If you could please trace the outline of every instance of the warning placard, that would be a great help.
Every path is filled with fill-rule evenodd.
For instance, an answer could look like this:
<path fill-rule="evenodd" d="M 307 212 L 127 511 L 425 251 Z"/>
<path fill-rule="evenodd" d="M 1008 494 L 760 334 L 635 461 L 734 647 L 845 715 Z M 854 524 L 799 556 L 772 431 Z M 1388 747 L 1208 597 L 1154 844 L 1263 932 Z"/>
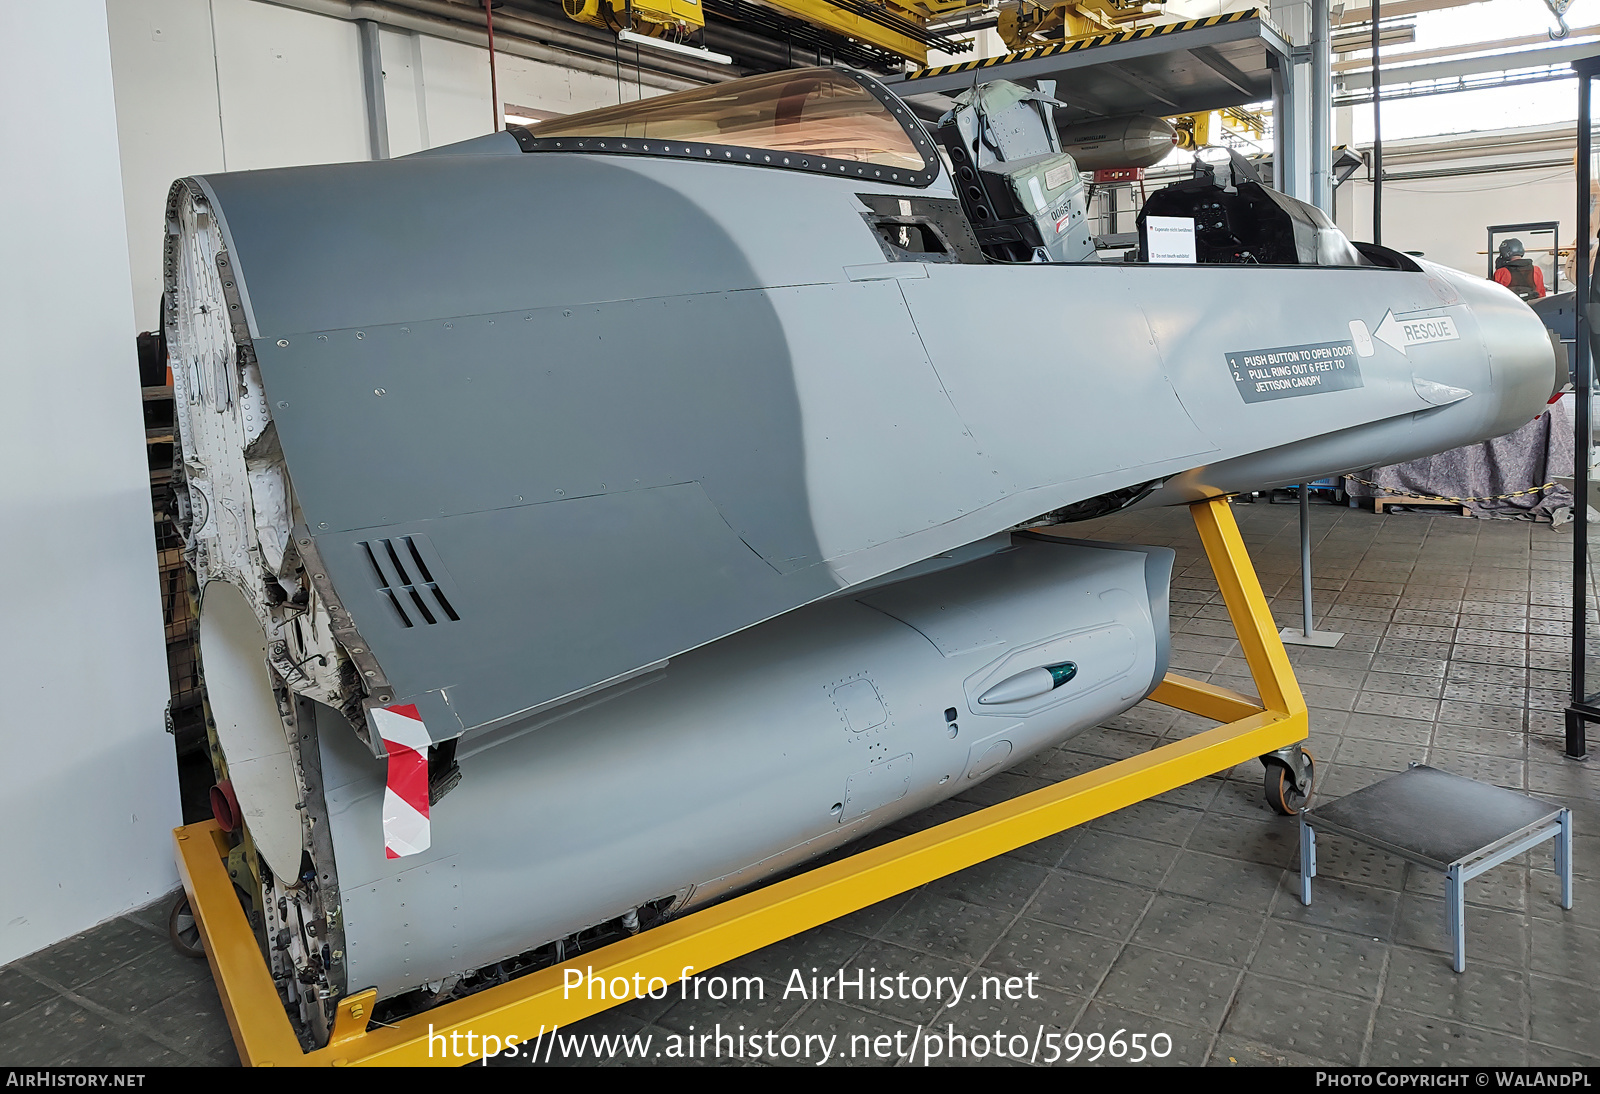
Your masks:
<path fill-rule="evenodd" d="M 1356 350 L 1353 341 L 1344 340 L 1276 348 L 1227 352 L 1226 358 L 1233 380 L 1246 402 L 1256 402 L 1363 387 Z"/>

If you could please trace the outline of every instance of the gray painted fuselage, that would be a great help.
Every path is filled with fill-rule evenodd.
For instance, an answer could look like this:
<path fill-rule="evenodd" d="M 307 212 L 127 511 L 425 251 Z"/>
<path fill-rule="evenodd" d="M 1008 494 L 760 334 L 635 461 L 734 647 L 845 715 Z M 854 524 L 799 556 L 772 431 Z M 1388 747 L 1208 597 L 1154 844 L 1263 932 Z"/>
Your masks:
<path fill-rule="evenodd" d="M 1419 455 L 1512 430 L 1548 397 L 1554 365 L 1538 320 L 1499 287 L 1443 269 L 887 263 L 855 194 L 896 189 L 765 168 L 634 157 L 520 153 L 512 143 L 504 155 L 443 156 L 210 177 L 249 301 L 255 352 L 298 502 L 334 586 L 401 702 L 416 702 L 436 741 L 495 724 L 560 697 L 755 624 L 813 599 L 1084 499 L 1154 480 L 1174 480 L 1152 500 L 1171 502 Z M 1346 339 L 1353 319 L 1375 331 L 1389 312 L 1454 316 L 1460 339 L 1397 350 L 1380 341 L 1360 363 L 1363 387 L 1246 404 L 1227 370 L 1226 353 Z M 408 627 L 385 600 L 363 543 L 425 535 L 459 598 L 457 620 Z M 1429 402 L 1416 379 L 1473 393 L 1452 406 Z"/>
<path fill-rule="evenodd" d="M 1501 287 L 1442 268 L 999 263 L 907 258 L 873 226 L 885 207 L 945 220 L 964 215 L 945 176 L 926 187 L 686 158 L 534 151 L 503 135 L 400 160 L 208 176 L 176 185 L 169 213 L 169 312 L 196 572 L 240 586 L 263 624 L 273 687 L 327 702 L 316 717 L 325 786 L 285 786 L 285 811 L 307 802 L 306 831 L 333 837 L 318 866 L 338 882 L 345 959 L 327 989 L 378 984 L 385 996 L 491 963 L 663 899 L 685 908 L 745 886 L 949 794 L 1142 699 L 1164 664 L 1165 586 L 1156 551 L 974 543 L 1107 495 L 1169 505 L 1427 454 L 1511 431 L 1536 414 L 1556 383 L 1554 356 L 1537 317 Z M 435 743 L 458 738 L 462 781 L 432 810 L 433 846 L 418 857 L 384 858 L 381 739 L 356 740 L 363 707 L 414 703 Z M 1060 704 L 999 716 L 974 707 L 974 684 L 1051 663 L 1083 662 Z M 950 554 L 939 574 L 906 571 Z M 291 830 L 280 873 L 297 869 Z"/>

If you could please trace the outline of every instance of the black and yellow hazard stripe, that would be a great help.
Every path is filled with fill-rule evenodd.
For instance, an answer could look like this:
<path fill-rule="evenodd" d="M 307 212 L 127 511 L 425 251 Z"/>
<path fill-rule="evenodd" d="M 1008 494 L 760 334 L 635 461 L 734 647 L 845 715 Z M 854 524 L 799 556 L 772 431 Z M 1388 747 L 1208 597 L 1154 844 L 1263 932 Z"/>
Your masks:
<path fill-rule="evenodd" d="M 1385 486 L 1348 474 L 1345 478 L 1368 487 L 1402 499 L 1422 501 L 1448 502 L 1455 504 L 1464 504 L 1513 499 L 1540 493 L 1551 490 L 1558 485 L 1554 480 L 1534 487 L 1508 493 L 1475 497 L 1460 497 L 1418 494 Z"/>
<path fill-rule="evenodd" d="M 1260 17 L 1260 10 L 1253 8 L 1227 14 L 1060 42 L 988 58 L 923 69 L 905 76 L 906 81 L 977 70 L 1014 62 L 1038 58 L 1201 28 L 1234 23 Z"/>

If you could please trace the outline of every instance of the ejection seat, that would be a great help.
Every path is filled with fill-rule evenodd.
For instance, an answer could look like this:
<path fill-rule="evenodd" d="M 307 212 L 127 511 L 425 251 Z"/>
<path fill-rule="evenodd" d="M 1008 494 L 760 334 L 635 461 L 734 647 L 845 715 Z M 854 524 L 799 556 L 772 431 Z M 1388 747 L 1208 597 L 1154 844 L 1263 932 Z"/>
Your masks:
<path fill-rule="evenodd" d="M 1053 117 L 1053 83 L 1044 80 L 1037 92 L 1005 80 L 975 86 L 956 98 L 956 106 L 942 117 L 934 134 L 948 154 L 962 205 L 986 257 L 999 262 L 1084 262 L 1097 260 L 1087 220 L 1085 189 L 1075 159 L 1062 150 Z"/>

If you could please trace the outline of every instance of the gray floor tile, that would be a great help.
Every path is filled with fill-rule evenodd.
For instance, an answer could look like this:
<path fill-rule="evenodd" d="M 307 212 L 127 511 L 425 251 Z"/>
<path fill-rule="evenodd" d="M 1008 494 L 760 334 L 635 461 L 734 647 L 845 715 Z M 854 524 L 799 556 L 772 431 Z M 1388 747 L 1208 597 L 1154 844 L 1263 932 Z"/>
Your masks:
<path fill-rule="evenodd" d="M 1385 638 L 1378 643 L 1379 657 L 1394 653 L 1401 657 L 1426 657 L 1430 659 L 1450 656 L 1450 643 L 1446 641 L 1425 641 L 1420 638 Z"/>
<path fill-rule="evenodd" d="M 1393 612 L 1393 621 L 1397 623 L 1423 625 L 1453 628 L 1458 623 L 1458 616 L 1455 612 L 1404 608 L 1399 608 Z"/>
<path fill-rule="evenodd" d="M 1492 704 L 1485 702 L 1458 702 L 1445 700 L 1438 708 L 1438 721 L 1444 725 L 1459 726 L 1475 726 L 1479 729 L 1503 729 L 1512 733 L 1522 733 L 1522 711 L 1516 705 Z"/>
<path fill-rule="evenodd" d="M 1046 881 L 1026 913 L 1028 917 L 1119 941 L 1127 939 L 1154 896 L 1149 888 L 1065 872 L 1058 872 Z"/>
<path fill-rule="evenodd" d="M 830 999 L 812 1003 L 783 1029 L 784 1035 L 799 1037 L 798 1051 L 812 1050 L 810 1054 L 789 1062 L 780 1056 L 776 1061 L 762 1055 L 762 1061 L 781 1065 L 798 1064 L 821 1067 L 893 1067 L 905 1062 L 915 1040 L 915 1024 L 883 1016 L 837 1000 Z M 758 1047 L 765 1049 L 763 1040 Z"/>
<path fill-rule="evenodd" d="M 1374 1003 L 1369 1001 L 1335 994 L 1299 983 L 1287 983 L 1252 974 L 1246 976 L 1222 1033 L 1332 1064 L 1358 1065 Z"/>
<path fill-rule="evenodd" d="M 943 1035 L 946 1062 L 958 1066 L 1026 1066 L 1030 1064 L 1035 1037 L 1041 1042 L 1046 1034 L 1058 1038 L 1068 1031 L 1083 1008 L 1083 1000 L 1035 984 L 1032 995 L 1016 999 L 973 998 L 930 1027 L 925 1033 Z M 961 1037 L 967 1038 L 963 1052 Z M 951 1050 L 952 1033 L 956 1039 Z M 1002 1038 L 997 1047 L 996 1037 Z"/>
<path fill-rule="evenodd" d="M 681 995 L 676 988 L 668 996 L 676 1001 L 656 1021 L 662 1028 L 681 1034 L 710 1031 L 719 1024 L 730 1031 L 741 1025 L 761 1030 L 778 1028 L 795 1016 L 807 1005 L 799 996 L 783 997 L 783 979 L 766 979 L 764 983 L 764 997 L 749 997 L 714 999 L 703 991 L 697 992 L 692 983 Z"/>
<path fill-rule="evenodd" d="M 1345 737 L 1356 737 L 1399 744 L 1428 745 L 1434 730 L 1433 722 L 1389 716 L 1355 713 L 1347 720 L 1344 732 Z"/>
<path fill-rule="evenodd" d="M 1155 800 L 1147 800 L 1124 808 L 1093 821 L 1090 827 L 1096 830 L 1124 834 L 1163 843 L 1183 845 L 1203 816 L 1202 811 Z"/>
<path fill-rule="evenodd" d="M 1447 682 L 1437 677 L 1406 674 L 1389 671 L 1372 671 L 1367 673 L 1362 683 L 1362 691 L 1436 699 L 1444 695 Z M 1380 661 L 1380 665 L 1386 670 L 1388 666 Z"/>
<path fill-rule="evenodd" d="M 1523 685 L 1455 680 L 1446 682 L 1443 698 L 1452 702 L 1464 702 L 1515 707 L 1523 707 L 1526 702 L 1526 689 Z M 1505 717 L 1507 721 L 1516 716 L 1508 713 Z M 1445 717 L 1448 721 L 1454 715 L 1446 713 Z"/>
<path fill-rule="evenodd" d="M 178 994 L 193 995 L 197 989 L 214 996 L 209 965 L 205 960 L 181 956 L 169 945 L 161 945 L 98 977 L 81 984 L 75 989 L 78 994 L 115 1012 L 139 1013 Z"/>
<path fill-rule="evenodd" d="M 1540 1044 L 1582 1053 L 1593 1053 L 1600 1042 L 1600 1015 L 1594 1005 L 1595 992 L 1593 984 L 1580 985 L 1564 980 L 1534 975 L 1529 978 L 1531 1017 L 1529 1029 L 1531 1057 L 1538 1058 Z"/>
<path fill-rule="evenodd" d="M 1428 764 L 1444 771 L 1511 789 L 1522 789 L 1525 785 L 1524 767 L 1522 760 L 1503 757 L 1482 755 L 1439 746 L 1429 749 Z"/>
<path fill-rule="evenodd" d="M 1352 674 L 1347 668 L 1313 664 L 1296 665 L 1295 675 L 1302 687 L 1310 685 L 1321 685 L 1347 688 L 1351 686 Z"/>
<path fill-rule="evenodd" d="M 1330 991 L 1375 999 L 1388 946 L 1380 941 L 1279 920 L 1270 920 L 1267 925 L 1258 950 L 1250 964 L 1251 973 L 1288 982 L 1313 984 Z"/>
<path fill-rule="evenodd" d="M 209 979 L 192 991 L 181 992 L 138 1012 L 137 1021 L 192 1062 L 214 1066 L 235 1066 L 240 1062 L 231 1031 L 222 1012 L 218 994 Z"/>
<path fill-rule="evenodd" d="M 1407 1013 L 1384 1006 L 1379 1008 L 1366 1065 L 1372 1067 L 1519 1066 L 1529 1062 L 1527 1045 L 1521 1038 L 1505 1033 L 1480 1029 L 1444 1019 Z"/>
<path fill-rule="evenodd" d="M 1151 800 L 1192 809 L 1203 810 L 1210 806 L 1225 780 L 1212 778 L 1205 778 L 1176 788 Z"/>
<path fill-rule="evenodd" d="M 1313 1067 L 1325 1062 L 1313 1057 L 1249 1041 L 1224 1032 L 1217 1040 L 1211 1051 L 1207 1066 L 1218 1067 Z"/>
<path fill-rule="evenodd" d="M 1181 1026 L 1096 999 L 1083 1012 L 1071 1031 L 1084 1038 L 1076 1059 L 1070 1062 L 1066 1052 L 1055 1066 L 1101 1067 L 1122 1065 L 1133 1053 L 1129 1039 L 1136 1035 L 1143 1035 L 1142 1045 L 1155 1045 L 1148 1057 L 1137 1066 L 1197 1066 L 1203 1063 L 1214 1036 L 1210 1030 Z M 1113 1057 L 1112 1040 L 1119 1031 L 1130 1047 L 1121 1061 Z"/>
<path fill-rule="evenodd" d="M 1001 856 L 978 864 L 927 884 L 926 893 L 948 897 L 1013 913 L 1019 912 L 1052 874 L 1046 867 L 1007 856 Z"/>
<path fill-rule="evenodd" d="M 1046 921 L 1025 917 L 1012 925 L 986 958 L 979 975 L 988 972 L 1014 976 L 1037 975 L 1041 984 L 1067 993 L 1086 997 L 1094 993 L 1122 950 L 1121 942 L 1068 929 Z"/>
<path fill-rule="evenodd" d="M 1403 771 L 1409 762 L 1420 762 L 1426 752 L 1425 746 L 1406 742 L 1375 740 L 1347 735 L 1341 742 L 1336 755 L 1329 758 L 1331 762 L 1393 772 Z"/>
<path fill-rule="evenodd" d="M 1518 913 L 1483 907 L 1469 906 L 1466 913 L 1467 936 L 1466 956 L 1469 967 L 1478 962 L 1523 967 L 1527 959 L 1530 930 L 1528 917 Z M 1406 893 L 1403 902 L 1395 940 L 1405 945 L 1426 949 L 1439 954 L 1441 963 L 1447 962 L 1453 946 L 1446 931 L 1444 899 L 1415 893 Z"/>
<path fill-rule="evenodd" d="M 1589 768 L 1554 755 L 1554 748 L 1540 754 L 1540 760 L 1529 758 L 1527 790 L 1535 795 L 1567 804 L 1573 804 L 1575 800 L 1600 801 L 1600 782 L 1590 773 L 1594 767 L 1593 759 L 1589 761 Z M 1600 734 L 1590 738 L 1600 745 Z M 1596 750 L 1596 745 L 1590 745 L 1591 757 Z M 1550 762 L 1541 762 L 1544 756 L 1550 756 Z"/>
<path fill-rule="evenodd" d="M 181 1056 L 137 1030 L 114 1021 L 61 997 L 42 1002 L 0 1024 L 0 1060 L 11 1066 L 65 1065 L 70 1066 L 127 1066 L 179 1064 L 185 1062 Z"/>
<path fill-rule="evenodd" d="M 146 926 L 161 937 L 165 937 L 168 929 L 168 918 L 171 907 L 181 893 L 182 889 L 177 889 L 141 907 L 127 913 L 122 917 Z"/>
<path fill-rule="evenodd" d="M 1529 1055 L 1528 1062 L 1530 1066 L 1581 1067 L 1600 1068 L 1600 1057 L 1591 1053 L 1583 1053 L 1530 1042 L 1528 1048 Z"/>
<path fill-rule="evenodd" d="M 1082 829 L 1069 829 L 1063 832 L 1026 844 L 1007 853 L 1006 856 L 1048 867 L 1055 867 L 1082 835 Z"/>
<path fill-rule="evenodd" d="M 1431 678 L 1441 678 L 1445 676 L 1447 665 L 1451 663 L 1441 658 L 1421 658 L 1398 656 L 1386 656 L 1380 661 L 1384 672 L 1413 675 Z"/>
<path fill-rule="evenodd" d="M 1282 868 L 1192 851 L 1178 860 L 1161 884 L 1163 890 L 1188 896 L 1213 904 L 1262 914 L 1269 908 L 1283 877 Z"/>
<path fill-rule="evenodd" d="M 120 918 L 24 959 L 24 967 L 70 989 L 103 975 L 135 959 L 158 949 L 170 950 L 170 942 L 146 926 Z"/>
<path fill-rule="evenodd" d="M 1530 894 L 1527 909 L 1534 918 L 1562 922 L 1568 922 L 1593 929 L 1600 929 L 1600 881 L 1578 877 L 1574 878 L 1574 901 L 1572 909 L 1563 909 L 1560 905 L 1561 887 L 1557 878 L 1551 871 L 1530 871 Z"/>
<path fill-rule="evenodd" d="M 866 948 L 875 944 L 865 941 L 860 935 L 845 931 L 832 924 L 825 924 L 740 957 L 735 962 L 740 973 L 783 978 L 794 968 L 814 966 L 831 969 L 861 963 L 853 959 Z"/>
<path fill-rule="evenodd" d="M 1070 741 L 1074 751 L 1102 757 L 1106 760 L 1118 760 L 1138 755 L 1155 747 L 1159 740 L 1156 734 L 1124 729 L 1095 728 L 1076 735 Z"/>
<path fill-rule="evenodd" d="M 1404 886 L 1407 865 L 1405 861 L 1364 843 L 1335 833 L 1322 832 L 1318 834 L 1317 851 L 1317 880 L 1335 879 L 1364 886 L 1398 890 Z M 1298 858 L 1294 866 L 1298 869 Z"/>
<path fill-rule="evenodd" d="M 874 935 L 885 926 L 894 915 L 910 901 L 915 891 L 896 895 L 878 903 L 840 917 L 832 922 L 832 926 L 854 934 L 870 936 Z"/>
<path fill-rule="evenodd" d="M 1197 827 L 1188 844 L 1190 849 L 1270 866 L 1286 867 L 1295 861 L 1298 853 L 1297 830 L 1292 818 L 1273 818 L 1277 823 L 1262 824 L 1245 818 L 1209 813 Z"/>
<path fill-rule="evenodd" d="M 29 1010 L 39 1004 L 57 996 L 56 991 L 23 972 L 20 967 L 14 965 L 0 968 L 0 1024 L 19 1014 Z"/>
<path fill-rule="evenodd" d="M 1133 934 L 1132 944 L 1229 965 L 1242 965 L 1248 961 L 1261 934 L 1262 916 L 1169 893 L 1159 894 Z"/>
<path fill-rule="evenodd" d="M 1208 812 L 1265 821 L 1276 816 L 1268 805 L 1263 788 L 1264 768 L 1258 762 L 1242 765 L 1234 771 L 1242 777 L 1226 779 L 1212 802 Z"/>
<path fill-rule="evenodd" d="M 1097 1002 L 1103 1002 L 1158 1019 L 1196 1028 L 1217 1029 L 1226 1014 L 1230 993 L 1242 974 L 1239 968 L 1129 945 L 1120 955 L 1095 998 Z"/>
<path fill-rule="evenodd" d="M 951 984 L 964 985 L 963 991 L 975 996 L 978 989 L 978 978 L 969 965 L 884 942 L 873 941 L 868 943 L 844 965 L 807 962 L 799 966 L 804 977 L 813 966 L 820 970 L 819 975 L 842 970 L 848 979 L 844 995 L 832 990 L 827 997 L 914 1024 L 931 1021 L 950 1010 L 955 997 Z M 865 974 L 868 984 L 859 993 L 853 985 L 858 972 Z M 893 978 L 892 991 L 879 992 L 874 989 L 886 978 Z M 791 970 L 785 970 L 782 982 L 788 987 Z"/>
<path fill-rule="evenodd" d="M 1519 648 L 1481 646 L 1457 644 L 1451 654 L 1452 660 L 1458 662 L 1520 667 L 1528 665 L 1528 656 L 1526 650 Z"/>
<path fill-rule="evenodd" d="M 1354 708 L 1355 712 L 1431 721 L 1439 716 L 1440 701 L 1420 697 L 1393 695 L 1365 691 L 1356 702 Z"/>
<path fill-rule="evenodd" d="M 1518 666 L 1479 664 L 1454 659 L 1450 664 L 1447 677 L 1451 681 L 1458 681 L 1480 683 L 1493 683 L 1526 687 L 1530 670 Z"/>
<path fill-rule="evenodd" d="M 1433 745 L 1442 749 L 1515 759 L 1521 759 L 1526 749 L 1526 740 L 1523 734 L 1511 731 L 1452 725 L 1441 720 L 1435 733 Z"/>
<path fill-rule="evenodd" d="M 1310 707 L 1323 710 L 1342 711 L 1351 711 L 1362 693 L 1355 689 L 1334 687 L 1323 685 L 1306 684 L 1302 686 L 1303 696 Z"/>
<path fill-rule="evenodd" d="M 1526 976 L 1518 969 L 1471 961 L 1462 973 L 1457 973 L 1434 952 L 1395 946 L 1391 951 L 1381 1001 L 1383 1005 L 1521 1036 L 1528 1014 L 1528 987 Z"/>
<path fill-rule="evenodd" d="M 1156 886 L 1179 854 L 1179 849 L 1169 845 L 1114 833 L 1086 831 L 1059 864 L 1064 869 L 1139 885 Z"/>
<path fill-rule="evenodd" d="M 1600 930 L 1576 925 L 1572 922 L 1536 918 L 1532 922 L 1532 944 L 1531 967 L 1537 973 L 1586 983 L 1592 986 L 1600 985 Z"/>
<path fill-rule="evenodd" d="M 1275 917 L 1307 926 L 1318 927 L 1350 933 L 1371 939 L 1387 940 L 1393 936 L 1395 916 L 1400 903 L 1400 894 L 1391 890 L 1351 884 L 1332 878 L 1317 878 L 1313 884 L 1311 906 L 1302 905 L 1299 899 L 1298 882 L 1291 874 L 1279 892 L 1272 913 Z"/>
<path fill-rule="evenodd" d="M 975 963 L 1000 938 L 1014 914 L 924 892 L 914 896 L 876 935 L 879 939 L 968 964 Z"/>
<path fill-rule="evenodd" d="M 1523 912 L 1527 910 L 1528 870 L 1518 862 L 1508 862 L 1466 882 L 1465 897 L 1468 906 L 1484 906 L 1512 912 Z M 1445 891 L 1445 877 L 1442 873 L 1410 863 L 1404 885 L 1407 891 L 1442 898 Z"/>
<path fill-rule="evenodd" d="M 1394 775 L 1394 770 L 1346 764 L 1333 763 L 1325 765 L 1317 773 L 1313 805 L 1334 800 Z"/>

